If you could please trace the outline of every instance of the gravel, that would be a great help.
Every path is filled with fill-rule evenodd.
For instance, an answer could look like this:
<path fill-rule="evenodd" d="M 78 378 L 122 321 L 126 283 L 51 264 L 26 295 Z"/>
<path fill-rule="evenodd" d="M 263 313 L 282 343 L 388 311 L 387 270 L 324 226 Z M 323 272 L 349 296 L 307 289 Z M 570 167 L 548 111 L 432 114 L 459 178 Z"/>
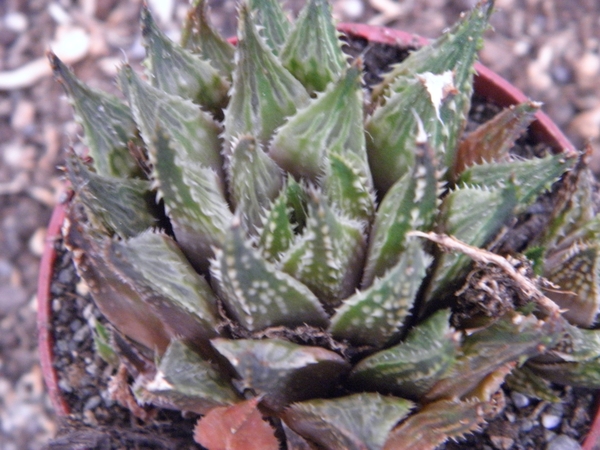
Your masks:
<path fill-rule="evenodd" d="M 73 66 L 77 75 L 95 87 L 115 91 L 112 79 L 117 63 L 125 57 L 134 65 L 139 65 L 141 45 L 137 19 L 141 2 L 137 0 L 2 0 L 0 7 L 0 449 L 39 449 L 56 431 L 56 422 L 45 394 L 37 358 L 35 324 L 37 268 L 46 225 L 61 190 L 60 172 L 56 168 L 62 159 L 62 149 L 76 142 L 79 131 L 60 87 L 51 79 L 44 54 L 50 44 Z M 595 169 L 600 169 L 600 4 L 594 0 L 496 0 L 497 11 L 492 20 L 495 31 L 488 32 L 485 49 L 481 52 L 482 62 L 504 75 L 533 98 L 544 102 L 544 109 L 562 127 L 578 147 L 589 141 L 593 149 Z M 456 20 L 460 11 L 472 7 L 473 0 L 404 0 L 333 0 L 334 12 L 343 20 L 389 25 L 433 37 Z M 233 35 L 235 10 L 233 0 L 214 0 L 213 16 L 216 24 L 226 35 Z M 163 27 L 175 36 L 185 10 L 185 1 L 163 1 Z M 548 450 L 579 448 L 566 434 L 557 431 L 558 427 L 550 429 Z M 289 0 L 287 5 L 296 12 L 303 0 Z M 510 440 L 498 438 L 498 448 L 506 448 Z M 76 331 L 77 343 L 88 331 Z M 519 405 L 525 400 L 512 398 Z"/>

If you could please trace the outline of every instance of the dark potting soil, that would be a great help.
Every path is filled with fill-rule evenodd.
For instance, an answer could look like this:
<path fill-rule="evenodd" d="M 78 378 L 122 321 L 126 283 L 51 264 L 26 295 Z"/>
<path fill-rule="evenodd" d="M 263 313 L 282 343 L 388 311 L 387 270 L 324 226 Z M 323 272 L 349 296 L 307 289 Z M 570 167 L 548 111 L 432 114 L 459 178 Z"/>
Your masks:
<path fill-rule="evenodd" d="M 130 410 L 121 406 L 111 398 L 108 383 L 116 368 L 107 364 L 95 352 L 92 336 L 94 321 L 106 322 L 81 285 L 70 256 L 60 240 L 56 242 L 58 253 L 55 268 L 55 279 L 52 286 L 55 366 L 60 377 L 59 386 L 73 413 L 64 421 L 57 437 L 47 445 L 48 449 L 178 449 L 203 448 L 192 441 L 192 429 L 198 415 L 183 416 L 180 412 L 148 408 L 147 412 L 154 417 L 146 421 L 136 418 Z M 497 449 L 506 450 L 543 449 L 560 450 L 575 449 L 589 428 L 594 399 L 594 391 L 568 388 L 556 388 L 562 400 L 557 404 L 537 400 L 504 389 L 506 405 L 502 411 L 483 431 L 469 435 L 459 442 L 450 442 L 441 447 L 448 450 L 469 449 Z M 367 73 L 365 80 L 367 85 L 374 85 L 393 63 L 401 61 L 408 55 L 408 51 L 385 45 L 372 45 L 361 39 L 352 39 L 345 50 L 352 56 L 362 55 Z M 552 204 L 552 193 L 538 200 L 537 214 L 525 214 L 517 220 L 519 224 L 530 224 L 519 229 L 515 236 L 507 238 L 506 248 L 518 251 L 520 246 L 534 237 Z M 501 109 L 480 96 L 474 96 L 467 131 L 471 130 L 495 115 Z M 526 133 L 516 144 L 513 152 L 523 157 L 539 157 L 552 150 L 537 143 Z"/>
<path fill-rule="evenodd" d="M 106 320 L 96 307 L 91 297 L 87 295 L 73 264 L 71 256 L 60 239 L 56 242 L 57 258 L 55 264 L 55 278 L 51 286 L 54 351 L 54 365 L 59 376 L 59 387 L 72 413 L 68 418 L 62 418 L 61 428 L 56 438 L 46 446 L 48 450 L 67 449 L 151 449 L 178 450 L 203 448 L 193 442 L 192 431 L 198 416 L 193 414 L 183 418 L 181 412 L 162 409 L 149 409 L 148 414 L 157 413 L 148 421 L 138 419 L 130 411 L 113 400 L 109 391 L 109 380 L 116 372 L 116 368 L 106 363 L 96 352 L 93 336 L 96 321 L 106 324 Z"/>

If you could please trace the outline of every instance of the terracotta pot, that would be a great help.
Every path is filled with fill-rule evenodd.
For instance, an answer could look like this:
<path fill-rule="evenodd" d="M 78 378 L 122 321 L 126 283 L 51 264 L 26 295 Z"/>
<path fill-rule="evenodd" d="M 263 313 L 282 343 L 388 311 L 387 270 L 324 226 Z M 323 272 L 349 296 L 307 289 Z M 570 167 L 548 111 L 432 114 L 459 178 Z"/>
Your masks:
<path fill-rule="evenodd" d="M 53 267 L 56 256 L 55 243 L 60 237 L 69 196 L 65 195 L 63 200 L 55 209 L 48 227 L 47 236 L 39 274 L 38 291 L 38 312 L 37 321 L 39 349 L 42 369 L 51 402 L 58 416 L 69 415 L 70 410 L 58 387 L 58 376 L 53 365 L 53 339 L 51 329 L 52 325 L 52 302 L 51 289 Z M 528 97 L 517 88 L 495 73 L 481 64 L 475 63 L 476 75 L 474 85 L 475 92 L 499 106 L 504 107 L 527 101 Z M 338 29 L 349 36 L 363 38 L 371 42 L 393 45 L 405 48 L 416 48 L 428 43 L 427 39 L 397 30 L 360 24 L 339 24 Z M 530 126 L 530 130 L 536 139 L 551 146 L 556 153 L 567 150 L 574 150 L 573 146 L 552 120 L 541 111 L 536 114 L 536 119 Z M 600 439 L 600 409 L 596 414 L 589 433 L 583 445 L 583 450 L 592 450 Z M 235 38 L 230 41 L 235 43 Z"/>

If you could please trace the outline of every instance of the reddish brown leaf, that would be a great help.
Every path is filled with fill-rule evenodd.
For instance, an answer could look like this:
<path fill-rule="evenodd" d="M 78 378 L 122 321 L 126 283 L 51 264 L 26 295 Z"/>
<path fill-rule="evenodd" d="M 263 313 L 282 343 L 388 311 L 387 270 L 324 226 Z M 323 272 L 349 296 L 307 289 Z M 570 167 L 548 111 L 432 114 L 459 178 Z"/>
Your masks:
<path fill-rule="evenodd" d="M 218 407 L 213 409 L 196 424 L 194 435 L 195 441 L 209 450 L 279 450 L 279 444 L 274 435 L 274 431 L 268 423 L 262 419 L 261 414 L 257 408 L 260 398 L 255 398 L 227 407 Z"/>

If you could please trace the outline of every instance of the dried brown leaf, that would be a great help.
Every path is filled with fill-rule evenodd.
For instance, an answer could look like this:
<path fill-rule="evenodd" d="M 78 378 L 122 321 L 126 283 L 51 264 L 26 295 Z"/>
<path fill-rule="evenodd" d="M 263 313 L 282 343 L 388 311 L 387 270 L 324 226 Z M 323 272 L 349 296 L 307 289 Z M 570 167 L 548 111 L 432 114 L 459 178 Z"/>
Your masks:
<path fill-rule="evenodd" d="M 255 398 L 227 407 L 218 407 L 213 409 L 197 423 L 194 433 L 195 441 L 209 450 L 279 450 L 279 444 L 274 435 L 274 431 L 268 423 L 263 420 L 261 414 L 257 408 L 260 398 Z"/>

